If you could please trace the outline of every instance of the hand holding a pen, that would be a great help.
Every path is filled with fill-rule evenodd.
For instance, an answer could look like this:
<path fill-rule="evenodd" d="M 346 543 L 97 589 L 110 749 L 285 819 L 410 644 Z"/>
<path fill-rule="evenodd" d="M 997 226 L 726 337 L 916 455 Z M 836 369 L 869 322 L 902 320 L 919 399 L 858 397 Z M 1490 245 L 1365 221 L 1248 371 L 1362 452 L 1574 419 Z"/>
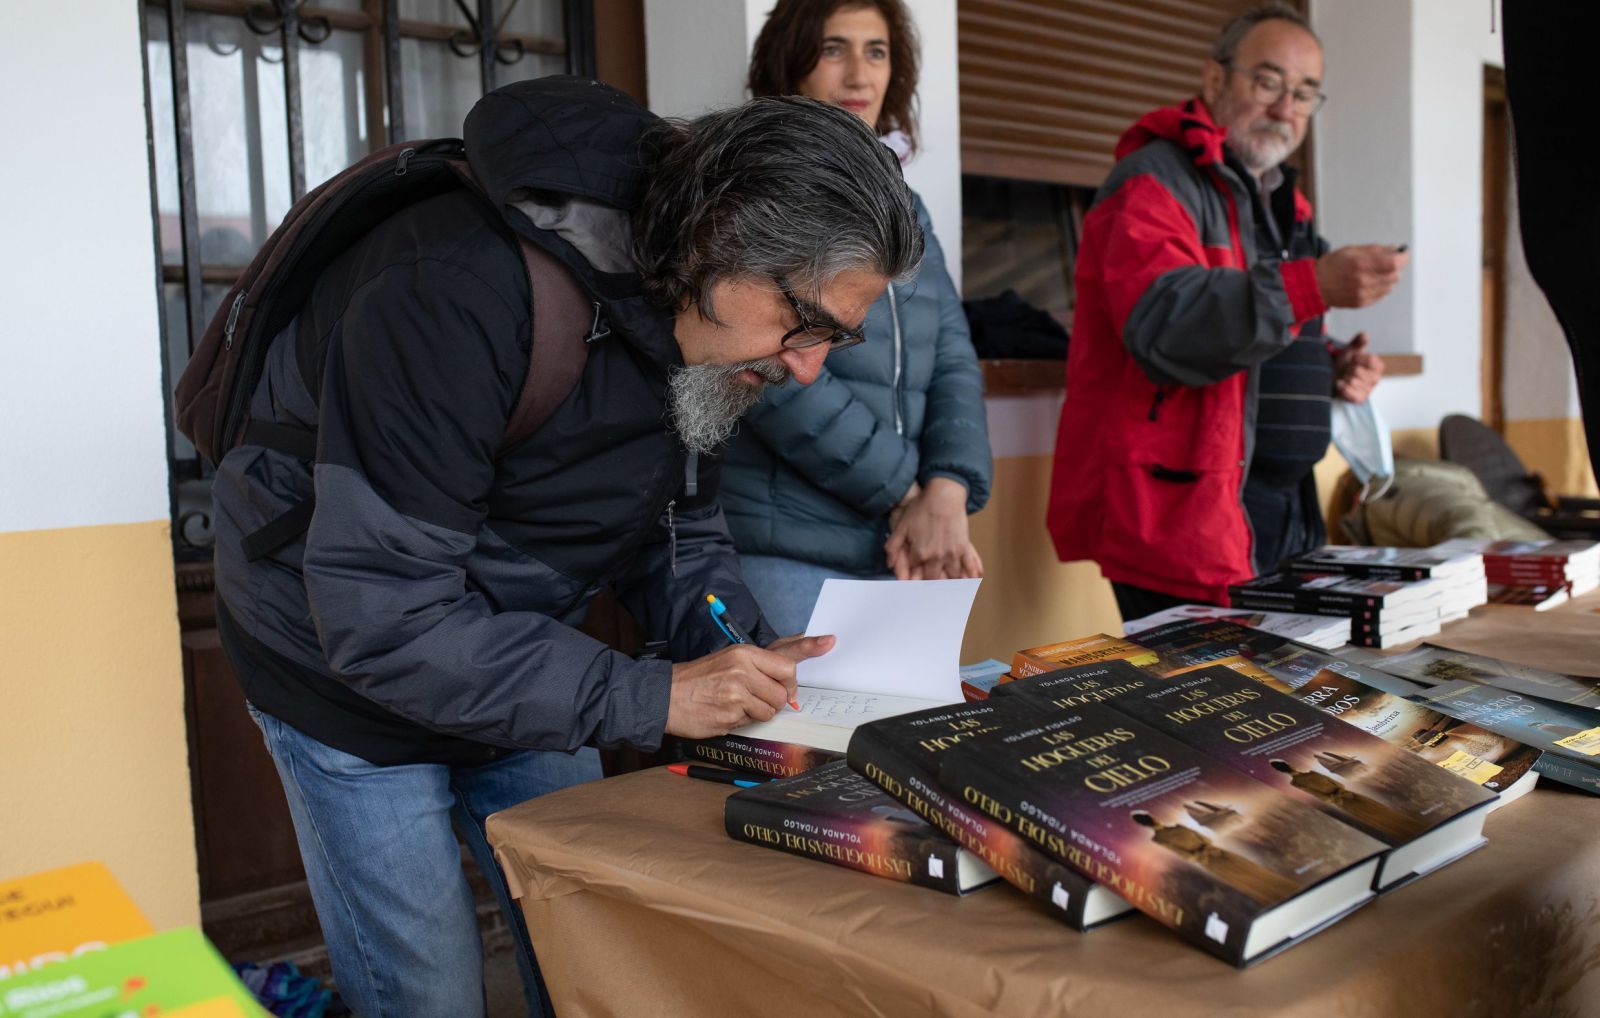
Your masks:
<path fill-rule="evenodd" d="M 767 649 L 751 644 L 734 644 L 698 659 L 674 665 L 666 728 L 666 733 L 687 738 L 706 738 L 724 734 L 744 724 L 771 719 L 795 697 L 797 662 L 826 653 L 835 643 L 833 636 L 791 636 L 775 642 Z"/>

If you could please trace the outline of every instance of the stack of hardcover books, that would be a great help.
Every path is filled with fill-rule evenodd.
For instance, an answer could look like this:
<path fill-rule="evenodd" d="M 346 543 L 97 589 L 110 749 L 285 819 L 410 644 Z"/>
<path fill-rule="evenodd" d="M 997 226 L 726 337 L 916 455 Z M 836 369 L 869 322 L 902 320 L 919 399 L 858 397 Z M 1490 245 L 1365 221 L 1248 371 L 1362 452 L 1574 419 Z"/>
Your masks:
<path fill-rule="evenodd" d="M 1362 904 L 1482 846 L 1481 822 L 1497 796 L 1479 783 L 1427 761 L 1331 714 L 1317 697 L 1272 688 L 1228 666 L 1212 665 L 1164 679 L 1119 658 L 1025 678 L 997 687 L 987 706 L 999 711 L 988 729 L 945 749 L 938 772 L 945 794 L 1026 839 L 1037 851 L 1078 871 L 1202 949 L 1242 966 L 1303 940 Z M 855 739 L 865 741 L 876 726 L 863 726 Z"/>
<path fill-rule="evenodd" d="M 842 761 L 831 762 L 810 772 L 741 791 L 729 797 L 725 807 L 725 830 L 731 838 L 958 895 L 998 880 L 995 870 L 976 852 L 966 850 Z"/>
<path fill-rule="evenodd" d="M 1474 552 L 1361 546 L 1326 546 L 1287 561 L 1282 571 L 1257 577 L 1229 588 L 1233 607 L 1339 616 L 1351 618 L 1351 643 L 1366 647 L 1386 648 L 1437 634 L 1443 625 L 1466 617 L 1472 608 L 1487 602 L 1488 588 L 1482 556 Z"/>
<path fill-rule="evenodd" d="M 1124 639 L 1098 634 L 1021 651 L 999 683 L 997 661 L 971 670 L 988 698 L 864 722 L 850 736 L 845 760 L 728 796 L 726 830 L 735 839 L 959 895 L 1000 878 L 1059 921 L 1082 932 L 1137 909 L 1218 958 L 1242 967 L 1303 940 L 1376 897 L 1481 847 L 1484 815 L 1530 789 L 1540 773 L 1600 792 L 1600 772 L 1583 761 L 1599 754 L 1600 718 L 1600 681 L 1551 674 L 1434 654 L 1394 658 L 1390 673 L 1337 657 L 1224 617 L 1179 614 Z M 1540 713 L 1539 738 L 1520 729 L 1521 701 L 1541 695 L 1565 700 Z M 1491 673 L 1506 686 L 1484 685 Z"/>
<path fill-rule="evenodd" d="M 1371 900 L 1386 849 L 1382 842 L 1289 794 L 1287 776 L 1273 788 L 1209 754 L 1195 742 L 1181 740 L 1118 708 L 1119 699 L 1059 706 L 1049 700 L 1027 701 L 1015 693 L 1042 679 L 1035 677 L 1007 685 L 990 706 L 1007 708 L 1007 716 L 990 731 L 944 752 L 939 781 L 951 797 L 974 805 L 988 820 L 1018 834 L 1045 855 L 1116 891 L 1137 909 L 1209 953 L 1243 966 L 1300 940 Z M 1109 666 L 1079 666 L 1092 672 Z"/>
<path fill-rule="evenodd" d="M 1370 661 L 1383 658 L 1374 651 L 1345 647 L 1334 656 L 1270 634 L 1226 621 L 1189 620 L 1139 633 L 1138 640 L 1159 656 L 1147 670 L 1167 680 L 1209 665 L 1224 665 L 1268 687 L 1296 695 L 1306 703 L 1422 759 L 1495 792 L 1501 805 L 1514 800 L 1533 788 L 1541 753 L 1521 740 L 1463 721 L 1447 712 L 1416 702 L 1427 687 L 1373 667 Z"/>
<path fill-rule="evenodd" d="M 1435 546 L 1434 551 L 1482 554 L 1489 587 L 1489 604 L 1530 607 L 1534 610 L 1544 610 L 1600 587 L 1600 542 L 1571 540 L 1515 541 L 1509 540 L 1455 539 Z"/>
<path fill-rule="evenodd" d="M 780 778 L 800 775 L 842 758 L 844 754 L 796 743 L 744 737 L 736 734 L 699 739 L 671 738 L 671 754 L 676 761 L 717 766 L 759 778 Z"/>
<path fill-rule="evenodd" d="M 997 728 L 1009 707 L 979 701 L 926 710 L 862 725 L 851 738 L 848 759 L 730 795 L 725 806 L 725 828 L 731 838 L 953 894 L 962 894 L 1001 877 L 1060 922 L 1083 931 L 1131 911 L 1132 906 L 1108 888 L 1096 884 L 1062 862 L 1039 852 L 1024 838 L 985 816 L 978 808 L 946 794 L 939 782 L 940 760 L 947 750 Z"/>

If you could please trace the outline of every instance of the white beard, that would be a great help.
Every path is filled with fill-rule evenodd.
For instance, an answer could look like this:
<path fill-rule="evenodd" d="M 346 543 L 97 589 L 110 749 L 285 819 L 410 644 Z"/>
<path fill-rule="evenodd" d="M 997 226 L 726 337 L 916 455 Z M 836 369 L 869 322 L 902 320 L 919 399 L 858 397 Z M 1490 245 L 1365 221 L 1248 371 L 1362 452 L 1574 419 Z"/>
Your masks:
<path fill-rule="evenodd" d="M 789 371 L 775 357 L 728 365 L 704 364 L 672 369 L 668 383 L 668 415 L 672 428 L 689 451 L 698 454 L 710 454 L 731 437 L 740 419 L 761 397 L 765 385 L 751 385 L 737 377 L 745 370 L 753 371 L 769 384 L 782 384 L 789 379 Z"/>
<path fill-rule="evenodd" d="M 1291 155 L 1297 145 L 1292 130 L 1287 124 L 1263 119 L 1249 125 L 1245 131 L 1237 133 L 1230 131 L 1226 141 L 1227 147 L 1252 173 L 1261 174 L 1279 165 Z"/>

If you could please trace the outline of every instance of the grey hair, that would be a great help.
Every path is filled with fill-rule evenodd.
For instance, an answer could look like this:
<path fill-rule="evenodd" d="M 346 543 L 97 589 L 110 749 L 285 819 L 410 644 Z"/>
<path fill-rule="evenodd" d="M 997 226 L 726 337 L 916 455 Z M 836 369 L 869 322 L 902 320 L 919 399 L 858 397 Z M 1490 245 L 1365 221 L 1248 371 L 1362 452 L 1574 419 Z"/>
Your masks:
<path fill-rule="evenodd" d="M 763 97 L 689 121 L 661 121 L 644 139 L 652 176 L 634 220 L 634 247 L 645 296 L 657 305 L 675 311 L 694 306 L 709 320 L 717 322 L 710 294 L 716 282 L 746 276 L 784 280 L 801 292 L 814 294 L 844 270 L 867 269 L 898 283 L 912 277 L 921 263 L 923 240 L 910 190 L 904 182 L 898 160 L 857 115 L 832 105 L 801 97 Z"/>
<path fill-rule="evenodd" d="M 1321 41 L 1313 29 L 1309 21 L 1302 13 L 1280 2 L 1271 2 L 1256 5 L 1235 16 L 1224 25 L 1213 46 L 1211 58 L 1219 64 L 1230 64 L 1243 40 L 1253 28 L 1262 23 L 1274 20 L 1286 21 L 1302 29 L 1321 45 Z"/>

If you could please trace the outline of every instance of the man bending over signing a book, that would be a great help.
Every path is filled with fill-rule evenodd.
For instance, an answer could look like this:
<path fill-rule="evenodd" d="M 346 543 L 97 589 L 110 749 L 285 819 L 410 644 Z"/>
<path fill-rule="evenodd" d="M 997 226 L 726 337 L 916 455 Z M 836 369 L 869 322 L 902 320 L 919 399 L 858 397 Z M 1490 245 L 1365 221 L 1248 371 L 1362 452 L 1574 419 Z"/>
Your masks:
<path fill-rule="evenodd" d="M 361 1016 L 467 1018 L 484 1013 L 480 934 L 451 821 L 475 854 L 515 931 L 525 932 L 482 832 L 488 813 L 601 774 L 594 745 L 657 748 L 664 733 L 701 738 L 773 716 L 793 694 L 796 662 L 829 650 L 831 637 L 774 639 L 745 588 L 717 499 L 717 451 L 765 385 L 814 380 L 829 350 L 859 342 L 861 322 L 888 282 L 915 272 L 923 248 L 914 205 L 895 158 L 854 113 L 805 98 L 765 98 L 685 122 L 661 121 L 615 90 L 581 78 L 518 81 L 483 97 L 465 121 L 465 155 L 493 204 L 460 187 L 418 200 L 359 238 L 318 276 L 292 328 L 272 343 L 251 412 L 277 425 L 317 428 L 314 461 L 247 443 L 223 456 L 216 477 L 218 629 L 281 775 L 340 992 Z M 588 348 L 573 388 L 531 438 L 499 449 L 528 373 L 538 314 L 561 320 L 560 290 L 529 287 L 517 236 L 552 254 L 577 288 L 581 326 L 557 337 Z M 633 660 L 571 628 L 607 585 L 672 660 Z M 314 489 L 314 512 L 304 536 L 252 557 L 247 536 Z M 761 646 L 730 647 L 705 607 L 711 593 Z M 532 1014 L 543 1008 L 526 934 L 518 951 Z"/>
<path fill-rule="evenodd" d="M 1324 338 L 1321 315 L 1330 307 L 1365 307 L 1389 293 L 1409 259 L 1399 245 L 1370 244 L 1334 249 L 1315 231 L 1310 204 L 1295 187 L 1295 169 L 1282 165 L 1303 141 L 1311 117 L 1324 101 L 1322 47 L 1302 14 L 1281 6 L 1265 4 L 1227 22 L 1202 70 L 1200 95 L 1145 116 L 1122 135 L 1117 162 L 1085 221 L 1076 272 L 1078 301 L 1056 448 L 1048 524 L 1061 560 L 1094 559 L 1112 585 L 1125 620 L 1186 602 L 1227 603 L 1227 588 L 1325 541 L 1312 470 L 1329 445 L 1331 397 L 1364 402 L 1384 370 L 1363 333 L 1341 346 Z"/>

